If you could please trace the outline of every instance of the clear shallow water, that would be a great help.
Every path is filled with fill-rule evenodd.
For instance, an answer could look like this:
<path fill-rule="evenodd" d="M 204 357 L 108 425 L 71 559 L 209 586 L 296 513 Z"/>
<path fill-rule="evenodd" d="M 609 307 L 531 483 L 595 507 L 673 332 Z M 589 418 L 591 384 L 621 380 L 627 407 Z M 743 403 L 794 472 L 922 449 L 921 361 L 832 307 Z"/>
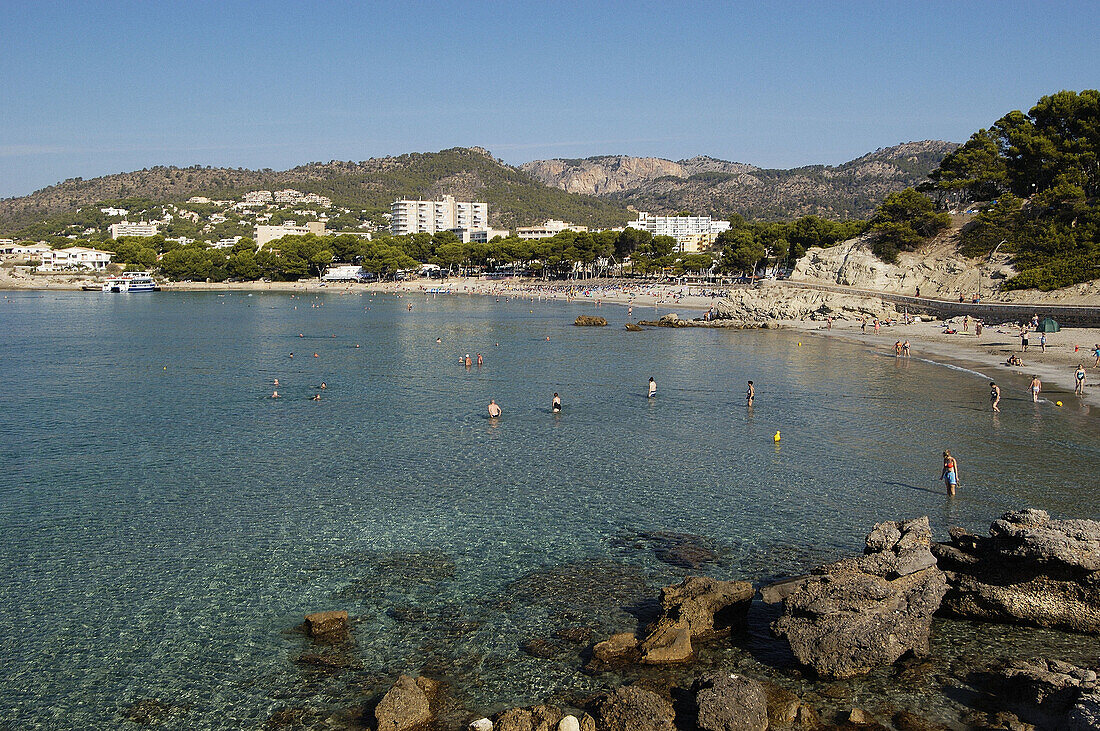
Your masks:
<path fill-rule="evenodd" d="M 982 532 L 1002 511 L 1030 505 L 1081 518 L 1100 515 L 1095 468 L 1100 452 L 1096 419 L 1065 394 L 1067 409 L 1023 400 L 1022 386 L 1007 393 L 997 418 L 986 411 L 986 382 L 974 374 L 915 359 L 907 363 L 854 345 L 782 331 L 622 330 L 626 308 L 601 307 L 614 328 L 574 328 L 571 321 L 591 306 L 459 297 L 178 293 L 107 297 L 96 293 L 9 293 L 0 302 L 0 358 L 6 383 L 0 406 L 0 726 L 73 728 L 117 725 L 122 711 L 139 698 L 157 698 L 178 708 L 165 724 L 191 728 L 255 727 L 286 705 L 330 710 L 352 704 L 405 669 L 449 678 L 466 707 L 485 711 L 607 681 L 579 674 L 573 649 L 551 660 L 529 656 L 518 646 L 567 626 L 588 626 L 598 635 L 633 628 L 657 588 L 687 573 L 657 559 L 649 530 L 702 535 L 719 553 L 710 575 L 751 579 L 792 574 L 861 548 L 864 534 L 876 521 L 928 515 L 941 536 L 951 524 Z M 355 618 L 354 669 L 334 675 L 303 669 L 292 658 L 311 647 L 291 629 L 307 611 L 345 607 Z M 939 453 L 946 446 L 961 460 L 962 488 L 954 501 L 941 494 Z M 756 381 L 757 404 L 747 411 L 742 394 L 747 379 Z M 481 351 L 486 365 L 466 371 L 458 357 Z M 489 397 L 505 409 L 498 424 L 484 417 Z M 564 415 L 548 412 L 554 390 L 565 400 Z M 659 384 L 657 400 L 643 397 L 651 374 Z M 328 386 L 320 403 L 308 401 L 322 379 Z M 269 399 L 275 377 L 283 399 Z"/>

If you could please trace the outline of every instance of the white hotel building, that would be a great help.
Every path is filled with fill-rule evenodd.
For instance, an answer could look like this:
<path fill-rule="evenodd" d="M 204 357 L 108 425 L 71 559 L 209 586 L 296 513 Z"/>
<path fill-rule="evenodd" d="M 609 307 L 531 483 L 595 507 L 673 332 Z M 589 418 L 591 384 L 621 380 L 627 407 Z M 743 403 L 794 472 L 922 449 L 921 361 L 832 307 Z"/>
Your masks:
<path fill-rule="evenodd" d="M 449 195 L 444 195 L 441 201 L 397 200 L 391 206 L 391 230 L 394 235 L 404 235 L 420 233 L 434 234 L 438 232 L 460 229 L 470 233 L 489 230 L 488 203 L 476 202 L 459 202 Z"/>
<path fill-rule="evenodd" d="M 731 224 L 727 221 L 714 221 L 708 216 L 652 216 L 645 212 L 639 212 L 637 220 L 626 224 L 628 227 L 648 231 L 655 236 L 664 235 L 676 238 L 678 252 L 685 253 L 697 252 L 713 244 L 718 234 L 729 229 Z"/>
<path fill-rule="evenodd" d="M 111 239 L 117 239 L 124 236 L 147 237 L 156 236 L 158 233 L 158 225 L 154 222 L 129 222 L 124 220 L 122 222 L 111 224 L 109 228 Z"/>

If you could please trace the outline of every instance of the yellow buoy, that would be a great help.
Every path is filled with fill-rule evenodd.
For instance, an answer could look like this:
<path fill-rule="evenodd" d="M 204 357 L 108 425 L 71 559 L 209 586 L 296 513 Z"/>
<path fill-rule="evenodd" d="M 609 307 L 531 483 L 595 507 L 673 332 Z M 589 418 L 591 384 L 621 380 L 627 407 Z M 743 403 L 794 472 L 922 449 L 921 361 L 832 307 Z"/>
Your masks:
<path fill-rule="evenodd" d="M 167 366 L 166 365 L 162 368 L 165 370 L 167 370 Z M 1060 406 L 1060 401 L 1059 404 Z"/>
<path fill-rule="evenodd" d="M 1063 404 L 1063 402 L 1061 401 L 1057 401 L 1056 404 L 1057 406 L 1061 407 Z"/>
<path fill-rule="evenodd" d="M 780 431 L 777 431 L 774 436 L 773 439 L 774 442 L 778 442 L 781 440 L 781 436 Z"/>
<path fill-rule="evenodd" d="M 801 345 L 801 342 L 798 342 L 798 346 L 801 347 L 802 343 Z"/>

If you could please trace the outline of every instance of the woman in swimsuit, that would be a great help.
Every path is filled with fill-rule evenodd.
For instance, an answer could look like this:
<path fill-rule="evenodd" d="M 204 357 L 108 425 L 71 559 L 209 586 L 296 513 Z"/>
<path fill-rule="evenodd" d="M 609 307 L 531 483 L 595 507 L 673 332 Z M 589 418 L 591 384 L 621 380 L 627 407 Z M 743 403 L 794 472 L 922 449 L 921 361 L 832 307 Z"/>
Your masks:
<path fill-rule="evenodd" d="M 1001 396 L 1000 388 L 994 382 L 990 382 L 990 394 L 991 404 L 993 412 L 999 412 L 998 404 Z"/>
<path fill-rule="evenodd" d="M 956 487 L 959 481 L 958 462 L 953 458 L 948 450 L 943 451 L 943 471 L 941 477 L 944 482 L 948 495 L 954 495 Z"/>
<path fill-rule="evenodd" d="M 1075 373 L 1075 394 L 1083 396 L 1084 392 L 1083 390 L 1086 373 L 1084 369 L 1083 364 L 1079 364 Z"/>
<path fill-rule="evenodd" d="M 558 393 L 555 392 L 553 396 L 552 405 L 552 413 L 560 413 L 562 410 L 562 403 Z"/>

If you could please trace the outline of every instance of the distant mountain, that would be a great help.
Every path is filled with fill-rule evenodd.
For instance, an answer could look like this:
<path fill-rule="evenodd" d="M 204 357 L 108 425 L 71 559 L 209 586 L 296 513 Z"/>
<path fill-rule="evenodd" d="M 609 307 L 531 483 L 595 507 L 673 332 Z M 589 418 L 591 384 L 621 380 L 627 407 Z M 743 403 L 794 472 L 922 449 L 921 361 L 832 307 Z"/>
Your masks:
<path fill-rule="evenodd" d="M 833 218 L 867 217 L 887 194 L 920 183 L 958 143 L 939 141 L 921 141 L 884 148 L 838 166 L 815 165 L 786 170 L 763 169 L 751 165 L 701 156 L 679 161 L 623 156 L 602 156 L 583 159 L 561 159 L 533 161 L 519 167 L 543 183 L 573 193 L 598 196 L 654 213 L 675 213 L 685 210 L 725 218 L 736 212 L 748 219 L 787 219 L 809 214 Z"/>
<path fill-rule="evenodd" d="M 551 217 L 595 227 L 620 226 L 632 217 L 627 207 L 657 213 L 675 213 L 685 210 L 726 219 L 735 212 L 749 219 L 788 219 L 811 213 L 833 218 L 866 217 L 886 194 L 921 182 L 957 144 L 925 140 L 879 150 L 839 166 L 813 166 L 775 171 L 703 156 L 678 161 L 621 156 L 535 161 L 516 167 L 506 165 L 481 148 L 454 148 L 434 153 L 415 153 L 356 162 L 313 162 L 284 171 L 202 167 L 158 167 L 84 180 L 77 177 L 22 197 L 0 200 L 0 236 L 33 235 L 52 229 L 59 216 L 94 203 L 137 198 L 153 203 L 181 202 L 190 197 L 235 198 L 250 190 L 291 188 L 330 197 L 335 205 L 367 211 L 379 219 L 396 197 L 435 199 L 444 194 L 489 202 L 492 225 L 508 228 L 533 224 Z"/>
<path fill-rule="evenodd" d="M 0 234 L 12 236 L 33 225 L 89 204 L 136 197 L 154 202 L 180 202 L 198 194 L 216 199 L 238 197 L 249 190 L 293 188 L 330 197 L 335 205 L 382 214 L 396 197 L 437 199 L 446 192 L 460 199 L 474 199 L 489 202 L 492 224 L 506 228 L 534 224 L 552 216 L 595 227 L 621 226 L 631 216 L 622 203 L 568 192 L 542 184 L 526 173 L 496 160 L 487 150 L 476 148 L 453 148 L 435 153 L 417 153 L 352 162 L 311 163 L 283 171 L 198 167 L 157 167 L 85 180 L 74 178 L 23 197 L 0 200 Z"/>

